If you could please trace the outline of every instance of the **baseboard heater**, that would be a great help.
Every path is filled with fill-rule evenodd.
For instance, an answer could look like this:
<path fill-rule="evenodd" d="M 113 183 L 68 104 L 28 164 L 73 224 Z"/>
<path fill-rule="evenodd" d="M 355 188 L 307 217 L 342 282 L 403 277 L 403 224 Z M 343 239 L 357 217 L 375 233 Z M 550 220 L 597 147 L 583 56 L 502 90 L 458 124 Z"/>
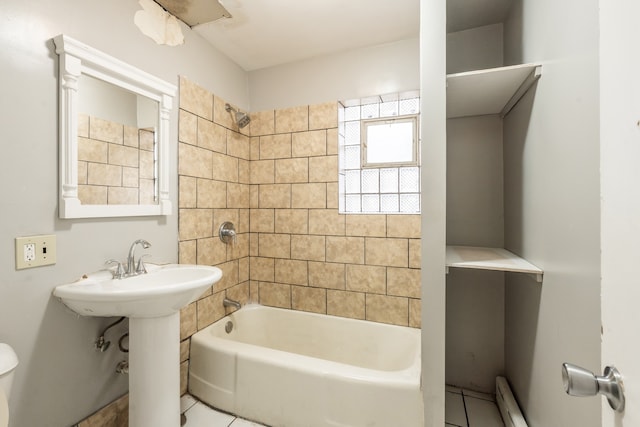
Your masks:
<path fill-rule="evenodd" d="M 497 404 L 506 427 L 528 427 L 527 423 L 514 397 L 506 378 L 499 376 L 496 379 L 496 396 Z"/>

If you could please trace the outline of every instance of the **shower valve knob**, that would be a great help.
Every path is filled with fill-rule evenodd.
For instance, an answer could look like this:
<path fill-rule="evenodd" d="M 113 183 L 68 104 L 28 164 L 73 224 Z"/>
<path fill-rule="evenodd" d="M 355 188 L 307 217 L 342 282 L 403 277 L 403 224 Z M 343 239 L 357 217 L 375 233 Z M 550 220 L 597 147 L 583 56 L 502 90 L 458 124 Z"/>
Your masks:
<path fill-rule="evenodd" d="M 562 376 L 564 388 L 566 393 L 572 396 L 594 396 L 598 394 L 602 394 L 607 398 L 611 408 L 618 412 L 623 412 L 625 403 L 622 377 L 615 367 L 609 366 L 605 368 L 603 376 L 597 376 L 590 371 L 575 365 L 568 363 L 563 363 L 562 368 Z"/>

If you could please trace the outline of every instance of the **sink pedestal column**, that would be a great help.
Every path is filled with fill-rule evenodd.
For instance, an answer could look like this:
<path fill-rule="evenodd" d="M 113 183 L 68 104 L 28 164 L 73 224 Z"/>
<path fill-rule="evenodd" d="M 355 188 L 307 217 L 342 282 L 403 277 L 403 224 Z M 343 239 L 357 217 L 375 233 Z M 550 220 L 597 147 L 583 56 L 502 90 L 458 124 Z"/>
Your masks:
<path fill-rule="evenodd" d="M 180 316 L 179 312 L 167 316 L 151 318 L 130 318 L 129 323 L 129 427 L 173 427 L 180 426 Z"/>

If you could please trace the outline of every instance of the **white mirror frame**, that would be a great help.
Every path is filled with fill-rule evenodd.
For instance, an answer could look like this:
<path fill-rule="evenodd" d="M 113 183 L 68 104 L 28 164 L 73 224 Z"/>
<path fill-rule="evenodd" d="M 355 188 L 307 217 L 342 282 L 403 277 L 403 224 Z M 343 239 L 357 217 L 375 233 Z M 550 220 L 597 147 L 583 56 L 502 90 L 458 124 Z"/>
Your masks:
<path fill-rule="evenodd" d="M 169 194 L 169 149 L 170 117 L 174 98 L 177 92 L 177 87 L 158 78 L 64 35 L 60 35 L 54 38 L 56 52 L 59 56 L 59 96 L 60 100 L 59 121 L 59 171 L 60 175 L 59 200 L 59 218 L 86 218 L 109 217 L 170 215 L 172 209 Z M 146 205 L 82 205 L 78 196 L 78 80 L 81 74 L 85 74 L 149 98 L 158 102 L 159 108 L 157 144 L 158 165 L 157 188 L 158 204 Z"/>

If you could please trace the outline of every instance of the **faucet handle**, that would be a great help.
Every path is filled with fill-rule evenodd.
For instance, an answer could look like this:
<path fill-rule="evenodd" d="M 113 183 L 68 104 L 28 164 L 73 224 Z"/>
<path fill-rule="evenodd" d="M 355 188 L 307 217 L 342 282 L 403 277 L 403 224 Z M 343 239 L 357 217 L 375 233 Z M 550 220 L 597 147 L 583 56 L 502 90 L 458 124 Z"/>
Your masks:
<path fill-rule="evenodd" d="M 143 261 L 143 258 L 148 256 L 151 254 L 142 254 L 139 258 L 136 268 L 135 272 L 137 273 L 135 274 L 146 274 L 147 272 L 146 266 Z"/>
<path fill-rule="evenodd" d="M 117 264 L 117 266 L 115 272 L 113 272 L 113 278 L 119 279 L 123 278 L 125 274 L 123 265 L 120 261 L 113 259 L 111 259 L 107 261 L 106 260 L 105 265 L 115 264 L 113 263 Z"/>
<path fill-rule="evenodd" d="M 235 229 L 234 224 L 228 221 L 222 223 L 219 229 L 219 236 L 220 240 L 226 244 L 230 243 L 233 247 L 237 242 L 237 234 Z"/>

